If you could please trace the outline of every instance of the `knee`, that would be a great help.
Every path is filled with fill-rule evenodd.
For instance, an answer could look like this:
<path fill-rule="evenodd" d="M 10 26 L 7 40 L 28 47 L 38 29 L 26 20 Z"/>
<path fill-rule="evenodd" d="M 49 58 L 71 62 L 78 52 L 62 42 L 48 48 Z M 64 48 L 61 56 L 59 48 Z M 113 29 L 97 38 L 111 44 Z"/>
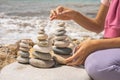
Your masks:
<path fill-rule="evenodd" d="M 119 80 L 120 78 L 118 74 L 120 74 L 120 66 L 115 63 L 114 64 L 114 60 L 111 62 L 101 62 L 103 61 L 99 58 L 95 59 L 94 53 L 93 55 L 91 55 L 86 59 L 85 64 L 85 68 L 88 74 L 95 80 Z"/>

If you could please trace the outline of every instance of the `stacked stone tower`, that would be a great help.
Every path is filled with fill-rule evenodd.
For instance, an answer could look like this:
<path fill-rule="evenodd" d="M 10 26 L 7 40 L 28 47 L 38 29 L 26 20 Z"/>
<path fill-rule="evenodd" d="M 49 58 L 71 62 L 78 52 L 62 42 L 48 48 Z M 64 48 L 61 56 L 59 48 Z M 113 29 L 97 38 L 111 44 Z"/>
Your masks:
<path fill-rule="evenodd" d="M 70 55 L 72 53 L 72 49 L 68 47 L 70 43 L 67 39 L 68 38 L 66 34 L 65 25 L 65 23 L 61 23 L 57 26 L 59 26 L 56 30 L 55 36 L 55 40 L 53 49 L 54 53 L 62 55 Z"/>
<path fill-rule="evenodd" d="M 30 64 L 33 66 L 40 68 L 49 68 L 54 66 L 55 62 L 53 60 L 51 54 L 50 56 L 50 52 L 52 49 L 52 43 L 47 40 L 48 38 L 47 34 L 45 34 L 44 27 L 41 27 L 39 32 L 38 33 L 37 40 L 38 38 L 37 42 L 33 47 L 34 51 L 32 55 L 34 56 L 32 57 L 35 57 L 30 59 Z"/>
<path fill-rule="evenodd" d="M 32 45 L 30 45 L 29 41 L 25 40 L 21 40 L 20 44 L 18 45 L 20 45 L 18 53 L 19 57 L 18 55 L 17 61 L 20 63 L 26 64 L 29 63 L 29 58 L 30 60 L 29 56 L 29 54 L 30 56 L 29 51 L 32 47 Z"/>

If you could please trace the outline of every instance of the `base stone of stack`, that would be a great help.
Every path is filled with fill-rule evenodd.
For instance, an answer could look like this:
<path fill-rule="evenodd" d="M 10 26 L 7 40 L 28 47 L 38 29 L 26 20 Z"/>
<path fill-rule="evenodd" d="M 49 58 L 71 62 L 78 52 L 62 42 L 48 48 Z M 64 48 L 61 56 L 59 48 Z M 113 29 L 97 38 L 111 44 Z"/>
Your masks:
<path fill-rule="evenodd" d="M 48 60 L 50 61 L 46 60 L 47 61 L 43 60 L 32 58 L 31 58 L 30 61 L 29 61 L 32 66 L 40 68 L 50 68 L 54 66 L 55 64 L 56 63 L 52 60 Z"/>
<path fill-rule="evenodd" d="M 13 63 L 3 68 L 1 72 L 0 79 L 1 80 L 91 80 L 87 73 L 86 73 L 85 69 L 78 67 L 62 66 L 61 66 L 54 68 L 50 68 L 46 69 L 31 67 L 33 66 L 20 64 L 16 62 L 14 63 Z"/>

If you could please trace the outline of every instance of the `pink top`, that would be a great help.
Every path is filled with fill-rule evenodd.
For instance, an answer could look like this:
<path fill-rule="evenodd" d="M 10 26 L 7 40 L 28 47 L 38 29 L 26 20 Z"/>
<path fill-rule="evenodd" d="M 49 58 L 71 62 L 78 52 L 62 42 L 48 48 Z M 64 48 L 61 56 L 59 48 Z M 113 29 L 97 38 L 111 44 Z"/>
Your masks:
<path fill-rule="evenodd" d="M 111 0 L 111 3 L 110 0 L 101 0 L 103 4 L 104 4 L 108 6 L 109 6 L 108 14 L 107 14 L 105 23 L 105 27 L 104 32 L 105 30 L 104 34 L 104 37 L 107 38 L 111 38 L 120 37 L 120 0 Z"/>

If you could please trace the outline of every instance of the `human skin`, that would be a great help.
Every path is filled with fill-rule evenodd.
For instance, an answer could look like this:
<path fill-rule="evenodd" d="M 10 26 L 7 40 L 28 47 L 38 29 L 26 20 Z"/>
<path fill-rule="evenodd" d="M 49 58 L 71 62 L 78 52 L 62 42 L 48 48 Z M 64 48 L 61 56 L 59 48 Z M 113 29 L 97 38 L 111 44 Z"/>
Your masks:
<path fill-rule="evenodd" d="M 53 10 L 51 10 L 50 19 L 53 20 L 72 20 L 74 21 L 86 29 L 90 31 L 96 32 L 97 33 L 101 33 L 99 32 L 103 31 L 104 27 L 104 24 L 105 20 L 109 7 L 102 4 L 101 4 L 96 17 L 94 18 L 90 18 L 81 14 L 80 12 L 67 8 L 60 6 Z M 93 40 L 89 39 L 84 41 L 78 45 L 74 54 L 75 55 L 73 55 L 65 60 L 66 64 L 69 65 L 74 66 L 78 65 L 83 64 L 85 60 L 92 52 L 103 49 L 116 48 L 120 48 L 120 37 L 115 37 L 117 38 L 111 38 L 107 39 L 109 38 L 105 39 L 107 38 L 97 40 Z"/>

